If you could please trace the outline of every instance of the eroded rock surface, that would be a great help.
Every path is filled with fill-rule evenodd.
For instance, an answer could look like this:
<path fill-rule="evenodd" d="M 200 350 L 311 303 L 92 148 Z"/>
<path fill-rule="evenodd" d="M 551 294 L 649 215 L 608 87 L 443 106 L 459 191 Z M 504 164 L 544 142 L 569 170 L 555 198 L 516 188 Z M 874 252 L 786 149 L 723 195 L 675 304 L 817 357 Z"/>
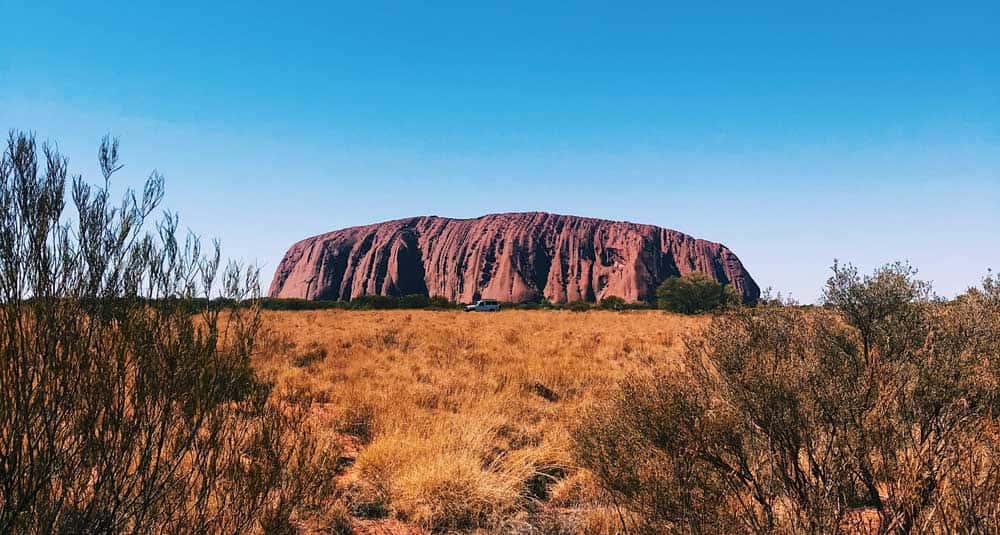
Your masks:
<path fill-rule="evenodd" d="M 650 299 L 661 281 L 698 270 L 734 287 L 747 303 L 756 301 L 761 291 L 735 254 L 723 245 L 691 237 L 680 232 L 649 225 L 543 213 L 505 213 L 470 219 L 450 219 L 431 215 L 348 228 L 308 238 L 292 245 L 277 268 L 270 290 L 271 297 L 340 300 L 348 300 L 363 295 L 402 295 L 420 293 L 466 303 L 482 298 L 516 302 L 534 301 L 546 298 L 553 302 L 595 301 L 607 296 L 619 296 L 631 302 Z"/>

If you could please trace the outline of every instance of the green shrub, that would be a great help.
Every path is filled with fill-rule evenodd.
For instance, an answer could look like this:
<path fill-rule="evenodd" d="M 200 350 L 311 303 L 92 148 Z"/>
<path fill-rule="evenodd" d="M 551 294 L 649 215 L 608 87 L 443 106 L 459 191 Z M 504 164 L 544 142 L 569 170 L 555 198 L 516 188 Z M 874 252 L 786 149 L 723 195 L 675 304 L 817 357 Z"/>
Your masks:
<path fill-rule="evenodd" d="M 662 309 L 683 314 L 695 314 L 714 311 L 725 307 L 737 305 L 740 300 L 731 286 L 721 284 L 709 276 L 699 272 L 694 272 L 682 277 L 673 277 L 666 280 L 658 287 L 656 294 L 658 307 Z"/>
<path fill-rule="evenodd" d="M 270 310 L 308 310 L 351 309 L 367 310 L 378 309 L 421 309 L 425 308 L 442 309 L 452 309 L 458 307 L 455 303 L 442 296 L 429 297 L 422 294 L 410 294 L 402 297 L 388 296 L 359 296 L 349 302 L 345 301 L 325 300 L 312 300 L 289 298 L 263 298 L 258 300 L 260 308 Z M 199 306 L 196 302 L 193 306 Z"/>
<path fill-rule="evenodd" d="M 575 312 L 585 312 L 590 310 L 593 308 L 591 304 L 585 301 L 574 301 L 566 304 L 565 307 L 568 310 Z"/>
<path fill-rule="evenodd" d="M 421 294 L 410 294 L 399 298 L 398 307 L 406 309 L 420 309 L 429 307 L 431 303 L 430 299 L 427 295 Z"/>
<path fill-rule="evenodd" d="M 434 296 L 429 299 L 429 308 L 436 309 L 445 310 L 450 309 L 454 309 L 458 307 L 458 305 L 450 300 L 446 297 L 442 296 Z"/>
<path fill-rule="evenodd" d="M 378 295 L 363 295 L 353 298 L 350 302 L 350 308 L 360 310 L 377 310 L 394 309 L 399 308 L 400 302 L 398 298 L 392 296 Z"/>
<path fill-rule="evenodd" d="M 618 311 L 626 309 L 627 305 L 626 301 L 622 298 L 617 296 L 608 296 L 600 299 L 599 306 L 601 309 Z"/>
<path fill-rule="evenodd" d="M 538 302 L 538 307 L 542 309 L 557 309 L 562 308 L 556 303 L 552 303 L 548 298 L 543 298 Z"/>
<path fill-rule="evenodd" d="M 263 298 L 258 300 L 260 307 L 267 310 L 314 310 L 337 309 L 345 309 L 349 307 L 349 303 L 343 301 L 325 300 L 312 300 L 288 298 Z"/>

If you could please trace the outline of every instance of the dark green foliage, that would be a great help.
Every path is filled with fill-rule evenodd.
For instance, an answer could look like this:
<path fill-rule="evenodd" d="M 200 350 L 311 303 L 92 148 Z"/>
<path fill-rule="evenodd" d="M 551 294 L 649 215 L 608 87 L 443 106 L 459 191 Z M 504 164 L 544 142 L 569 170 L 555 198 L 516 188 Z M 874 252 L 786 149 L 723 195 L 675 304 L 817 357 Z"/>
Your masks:
<path fill-rule="evenodd" d="M 688 339 L 683 368 L 629 378 L 609 401 L 594 408 L 573 433 L 579 463 L 594 472 L 615 501 L 637 514 L 624 516 L 631 532 L 710 533 L 912 533 L 996 533 L 1000 528 L 1000 436 L 996 420 L 1000 403 L 1000 289 L 993 277 L 948 306 L 933 300 L 929 285 L 914 278 L 914 270 L 897 262 L 862 278 L 853 267 L 835 265 L 825 292 L 827 307 L 813 310 L 767 304 L 716 317 L 702 335 Z"/>
<path fill-rule="evenodd" d="M 568 303 L 563 307 L 566 309 L 575 312 L 585 312 L 590 310 L 593 308 L 591 304 L 585 301 L 574 301 Z"/>
<path fill-rule="evenodd" d="M 402 297 L 388 296 L 360 296 L 349 302 L 344 301 L 265 298 L 259 300 L 261 308 L 269 310 L 318 310 L 337 309 L 341 310 L 404 309 L 420 309 L 427 308 L 441 310 L 457 308 L 457 304 L 442 296 L 428 297 L 422 294 L 411 294 Z"/>
<path fill-rule="evenodd" d="M 363 295 L 355 298 L 350 301 L 350 308 L 361 310 L 382 310 L 399 308 L 399 302 L 398 298 L 392 296 L 374 295 Z"/>
<path fill-rule="evenodd" d="M 675 277 L 665 280 L 656 291 L 657 303 L 658 307 L 662 309 L 683 314 L 695 314 L 714 311 L 739 304 L 739 298 L 730 286 L 721 284 L 709 276 L 699 272 L 694 272 L 682 277 Z"/>
<path fill-rule="evenodd" d="M 325 310 L 329 309 L 346 310 L 425 309 L 444 310 L 459 308 L 458 304 L 453 302 L 442 296 L 428 297 L 422 294 L 411 294 L 402 297 L 388 296 L 360 296 L 349 302 L 345 301 L 266 298 L 259 299 L 259 304 L 262 309 L 271 310 Z"/>
<path fill-rule="evenodd" d="M 432 309 L 443 310 L 459 308 L 457 304 L 451 301 L 447 297 L 441 296 L 434 296 L 429 299 L 428 307 Z"/>
<path fill-rule="evenodd" d="M 313 310 L 336 309 L 346 309 L 350 307 L 349 303 L 343 301 L 321 300 L 291 299 L 263 298 L 258 300 L 259 305 L 262 309 L 269 310 Z"/>
<path fill-rule="evenodd" d="M 608 296 L 600 300 L 599 305 L 600 309 L 619 311 L 627 309 L 627 303 L 623 298 L 616 296 Z"/>
<path fill-rule="evenodd" d="M 411 294 L 399 298 L 399 308 L 412 309 L 418 309 L 427 308 L 430 306 L 431 302 L 430 298 L 426 295 L 420 294 Z"/>

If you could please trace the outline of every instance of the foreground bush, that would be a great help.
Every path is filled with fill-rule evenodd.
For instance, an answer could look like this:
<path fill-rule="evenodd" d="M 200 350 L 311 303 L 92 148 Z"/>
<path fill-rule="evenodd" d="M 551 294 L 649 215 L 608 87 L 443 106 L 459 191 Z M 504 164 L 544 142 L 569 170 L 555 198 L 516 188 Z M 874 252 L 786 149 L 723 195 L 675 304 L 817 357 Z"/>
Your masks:
<path fill-rule="evenodd" d="M 112 200 L 106 186 L 118 168 L 118 144 L 106 139 L 98 152 L 105 186 L 93 188 L 77 177 L 70 184 L 75 218 L 66 215 L 67 161 L 47 146 L 39 148 L 31 136 L 11 134 L 0 164 L 0 504 L 0 533 L 199 533 L 288 532 L 297 510 L 324 496 L 311 440 L 302 423 L 304 404 L 277 406 L 269 401 L 269 386 L 258 381 L 248 364 L 261 322 L 257 308 L 242 305 L 257 294 L 257 271 L 232 264 L 220 270 L 219 246 L 205 254 L 196 239 L 176 240 L 177 218 L 166 216 L 150 235 L 144 228 L 163 196 L 163 179 L 154 173 L 139 194 L 127 193 L 119 204 Z M 191 308 L 196 296 L 203 304 Z"/>
<path fill-rule="evenodd" d="M 994 278 L 949 306 L 932 300 L 929 285 L 917 280 L 907 265 L 894 264 L 863 278 L 851 267 L 836 266 L 825 291 L 827 310 L 806 312 L 797 309 L 765 306 L 716 318 L 703 336 L 689 341 L 684 371 L 632 377 L 608 403 L 597 407 L 573 433 L 579 462 L 594 472 L 614 501 L 637 516 L 622 515 L 623 529 L 635 532 L 785 532 L 832 533 L 857 531 L 887 533 L 930 532 L 996 533 L 1000 528 L 1000 440 L 996 418 L 1000 403 L 1000 290 Z"/>

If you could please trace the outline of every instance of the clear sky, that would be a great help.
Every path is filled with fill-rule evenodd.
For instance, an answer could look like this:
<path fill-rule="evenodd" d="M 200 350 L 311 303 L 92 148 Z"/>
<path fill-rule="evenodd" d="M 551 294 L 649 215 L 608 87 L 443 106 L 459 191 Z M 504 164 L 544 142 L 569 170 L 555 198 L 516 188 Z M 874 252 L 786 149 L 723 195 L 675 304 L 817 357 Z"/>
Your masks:
<path fill-rule="evenodd" d="M 302 238 L 333 229 L 414 215 L 472 217 L 492 212 L 537 210 L 656 224 L 724 243 L 737 253 L 757 281 L 808 302 L 817 298 L 834 257 L 868 268 L 897 259 L 909 259 L 943 295 L 954 295 L 1000 264 L 1000 2 L 960 2 L 551 2 L 529 2 L 337 3 L 229 4 L 221 2 L 175 3 L 167 9 L 130 2 L 51 2 L 0 0 L 0 127 L 34 130 L 40 138 L 57 141 L 76 171 L 97 180 L 96 146 L 105 132 L 121 137 L 125 166 L 116 186 L 136 186 L 155 167 L 167 177 L 166 205 L 202 236 L 220 238 L 228 255 L 261 263 L 266 286 L 287 245 Z"/>

